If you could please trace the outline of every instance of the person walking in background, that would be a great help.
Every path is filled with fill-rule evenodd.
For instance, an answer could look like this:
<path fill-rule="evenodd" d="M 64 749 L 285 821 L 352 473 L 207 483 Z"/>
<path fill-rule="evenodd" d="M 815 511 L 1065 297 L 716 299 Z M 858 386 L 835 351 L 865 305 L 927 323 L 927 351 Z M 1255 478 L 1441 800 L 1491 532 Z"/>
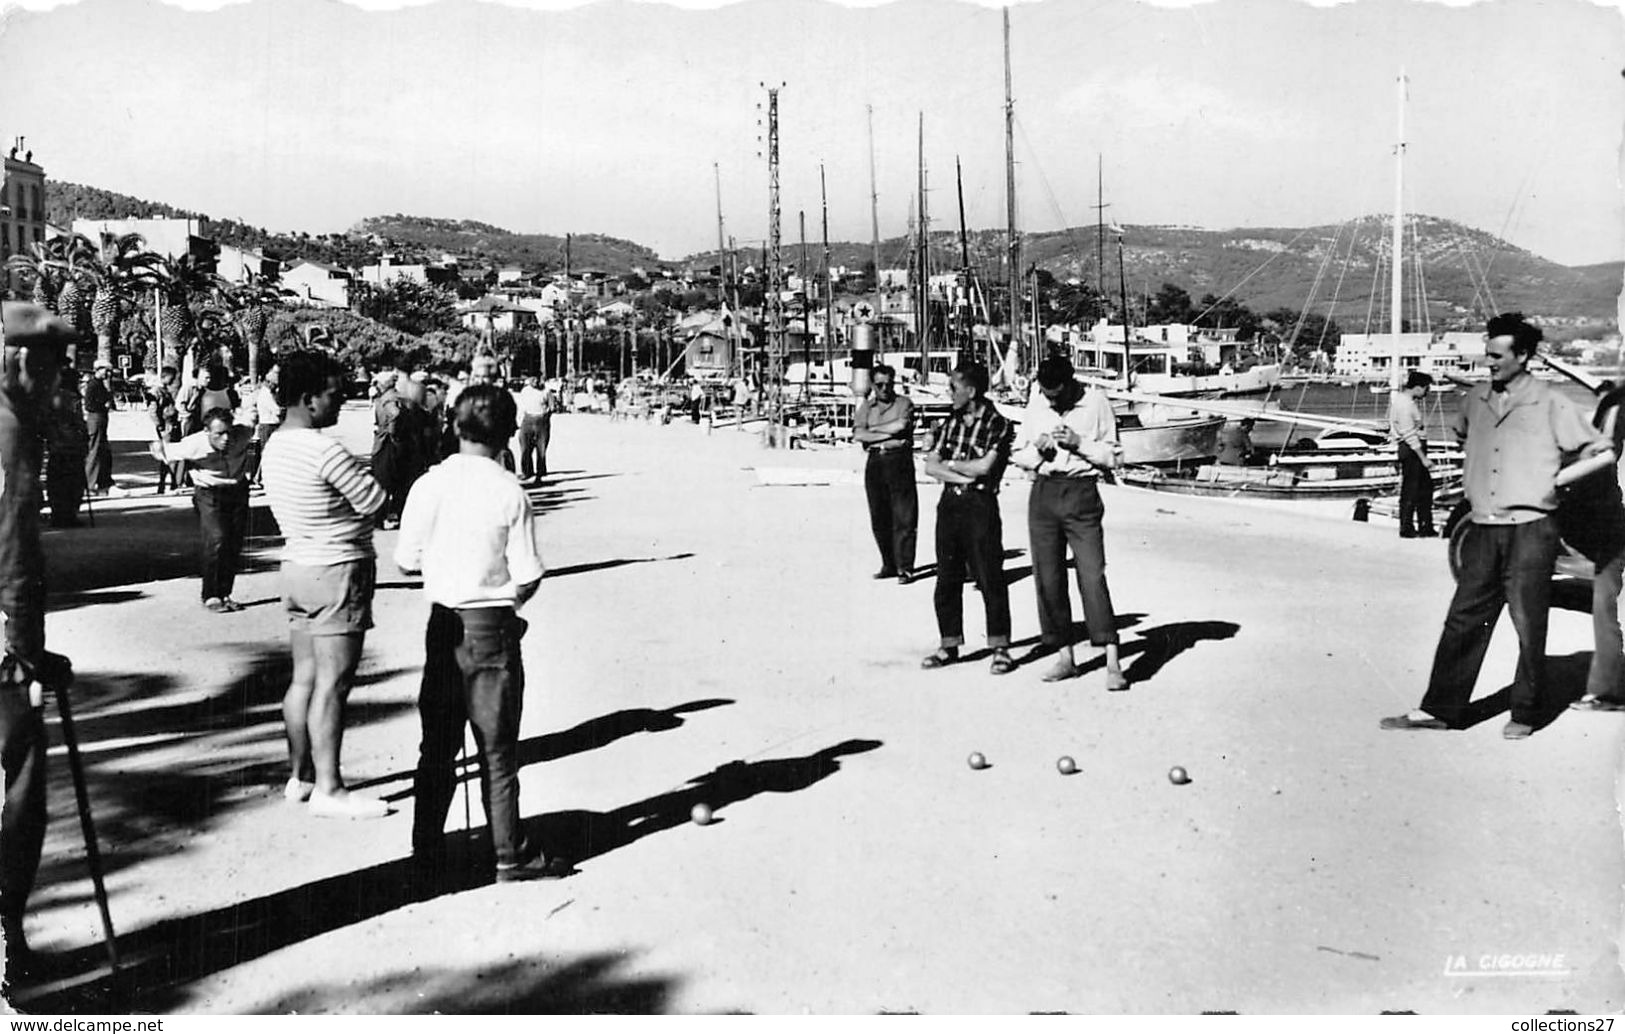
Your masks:
<path fill-rule="evenodd" d="M 1103 392 L 1089 391 L 1076 379 L 1070 359 L 1054 354 L 1041 361 L 1011 460 L 1035 475 L 1028 503 L 1028 524 L 1042 645 L 1059 653 L 1057 661 L 1043 676 L 1043 681 L 1059 681 L 1079 675 L 1072 637 L 1067 556 L 1070 547 L 1090 642 L 1104 653 L 1107 690 L 1126 690 L 1129 683 L 1121 668 L 1116 618 L 1106 578 L 1103 527 L 1104 506 L 1097 485 L 1100 474 L 1121 464 L 1115 417 Z"/>
<path fill-rule="evenodd" d="M 538 377 L 532 375 L 526 377 L 517 398 L 520 424 L 518 434 L 520 475 L 524 482 L 538 482 L 547 476 L 547 453 L 550 441 L 552 416 L 556 406 L 556 398 L 550 391 L 541 385 Z"/>
<path fill-rule="evenodd" d="M 961 363 L 950 376 L 951 413 L 925 461 L 926 473 L 944 483 L 936 518 L 936 585 L 933 601 L 941 646 L 921 662 L 922 668 L 937 669 L 956 662 L 963 642 L 963 588 L 968 576 L 980 588 L 985 612 L 987 642 L 992 650 L 991 673 L 1002 676 L 1016 667 L 1009 653 L 1011 622 L 1007 585 L 1003 570 L 1002 523 L 997 499 L 1000 483 L 1010 452 L 1012 426 L 984 396 L 989 382 L 987 368 L 974 362 Z"/>
<path fill-rule="evenodd" d="M 181 486 L 181 463 L 167 459 L 167 446 L 182 439 L 183 424 L 175 391 L 178 375 L 174 367 L 165 367 L 160 371 L 158 386 L 149 392 L 148 411 L 153 424 L 155 436 L 151 453 L 157 465 L 158 482 L 156 492 L 164 495 L 166 478 L 171 489 L 178 490 Z"/>
<path fill-rule="evenodd" d="M 89 449 L 89 438 L 79 385 L 80 375 L 70 367 L 62 369 L 52 398 L 45 428 L 46 454 L 46 493 L 51 512 L 51 526 L 58 528 L 79 527 L 78 511 L 84 501 L 86 490 L 85 474 Z"/>
<path fill-rule="evenodd" d="M 253 479 L 255 484 L 262 484 L 259 469 L 260 461 L 265 444 L 280 425 L 283 417 L 283 408 L 277 400 L 276 389 L 279 379 L 279 367 L 273 364 L 266 374 L 255 395 L 254 402 L 254 440 Z"/>
<path fill-rule="evenodd" d="M 896 373 L 892 367 L 880 363 L 871 372 L 872 391 L 858 406 L 854 415 L 853 437 L 868 453 L 865 469 L 865 489 L 871 528 L 882 562 L 875 579 L 898 578 L 903 585 L 912 581 L 917 539 L 918 503 L 913 452 L 914 417 L 912 400 L 895 392 Z"/>
<path fill-rule="evenodd" d="M 313 816 L 342 818 L 376 818 L 390 813 L 385 801 L 345 789 L 340 764 L 345 706 L 371 621 L 376 570 L 372 520 L 385 503 L 385 490 L 339 442 L 320 433 L 338 422 L 347 374 L 336 360 L 322 352 L 291 352 L 282 359 L 278 399 L 285 409 L 282 426 L 266 445 L 263 468 L 266 495 L 285 540 L 282 563 L 284 605 L 289 617 L 293 673 L 283 706 L 292 773 L 284 792 L 290 800 L 306 801 Z"/>
<path fill-rule="evenodd" d="M 85 464 L 85 478 L 88 494 L 101 497 L 108 495 L 113 485 L 112 456 L 108 436 L 109 415 L 114 405 L 114 397 L 110 385 L 113 370 L 110 363 L 99 359 L 95 364 L 92 376 L 85 386 L 83 401 L 88 440 Z"/>
<path fill-rule="evenodd" d="M 1510 692 L 1510 719 L 1502 731 L 1505 739 L 1526 739 L 1548 708 L 1545 653 L 1552 574 L 1559 547 L 1559 534 L 1553 517 L 1559 487 L 1614 462 L 1607 440 L 1590 425 L 1577 407 L 1527 370 L 1544 335 L 1517 312 L 1492 317 L 1487 326 L 1484 349 L 1492 380 L 1468 391 L 1453 427 L 1465 450 L 1464 487 L 1471 510 L 1460 544 L 1460 563 L 1456 586 L 1437 646 L 1426 692 L 1416 710 L 1380 720 L 1380 728 L 1395 730 L 1463 728 L 1469 723 L 1470 700 L 1501 610 L 1508 609 L 1520 643 L 1517 670 Z M 1565 453 L 1582 457 L 1565 468 Z"/>
<path fill-rule="evenodd" d="M 1401 473 L 1399 508 L 1400 538 L 1436 537 L 1433 513 L 1433 481 L 1426 458 L 1427 447 L 1425 424 L 1418 404 L 1432 386 L 1432 377 L 1425 372 L 1413 370 L 1408 373 L 1403 390 L 1390 393 L 1389 440 L 1396 445 Z"/>
<path fill-rule="evenodd" d="M 231 598 L 249 520 L 249 483 L 253 472 L 255 429 L 235 422 L 231 413 L 219 407 L 204 414 L 204 429 L 169 447 L 169 458 L 186 464 L 194 482 L 193 505 L 200 524 L 201 605 L 216 613 L 235 613 L 243 607 Z"/>
<path fill-rule="evenodd" d="M 481 792 L 495 855 L 495 877 L 498 882 L 557 878 L 570 874 L 572 866 L 525 839 L 520 823 L 518 738 L 525 685 L 520 643 L 527 626 L 517 613 L 537 591 L 544 573 L 531 503 L 518 480 L 497 462 L 498 453 L 516 430 L 516 404 L 511 394 L 492 385 L 475 385 L 460 395 L 454 417 L 459 436 L 459 451 L 420 478 L 407 499 L 394 559 L 404 574 L 420 573 L 431 608 L 425 636 L 425 659 L 419 701 L 422 737 L 414 784 L 415 808 L 412 843 L 414 861 L 434 879 L 444 868 L 444 826 L 455 788 L 455 759 L 463 744 L 464 725 L 472 725 L 478 754 Z"/>
<path fill-rule="evenodd" d="M 186 434 L 194 434 L 202 430 L 204 414 L 217 409 L 223 409 L 235 416 L 241 405 L 241 398 L 232 384 L 229 370 L 220 362 L 212 362 L 207 366 L 204 379 L 193 385 L 186 396 L 183 408 L 184 429 Z"/>
<path fill-rule="evenodd" d="M 1625 640 L 1619 620 L 1619 599 L 1625 580 L 1625 502 L 1621 496 L 1619 463 L 1625 456 L 1625 420 L 1620 419 L 1620 406 L 1625 400 L 1625 387 L 1614 387 L 1604 382 L 1605 389 L 1591 421 L 1612 447 L 1617 463 L 1571 483 L 1565 490 L 1556 514 L 1562 539 L 1593 563 L 1591 610 L 1595 643 L 1584 694 L 1569 707 L 1583 711 L 1625 711 Z"/>
<path fill-rule="evenodd" d="M 387 502 L 381 513 L 381 527 L 387 530 L 397 527 L 406 496 L 414 482 L 428 466 L 427 455 L 433 433 L 427 412 L 421 404 L 423 389 L 405 371 L 399 371 L 374 404 L 375 427 L 372 454 L 374 476 L 387 492 Z"/>
<path fill-rule="evenodd" d="M 47 740 L 42 694 L 37 697 L 32 688 L 36 682 L 53 691 L 62 691 L 73 678 L 69 659 L 45 650 L 46 572 L 40 525 L 43 426 L 61 373 L 63 349 L 75 336 L 70 323 L 33 304 L 6 301 L 0 309 L 4 346 L 0 354 L 0 606 L 4 656 L 0 664 L 0 763 L 4 776 L 4 801 L 0 811 L 0 934 L 5 952 L 3 983 L 9 990 L 33 976 L 36 962 L 25 937 L 24 918 L 39 868 L 47 824 Z"/>

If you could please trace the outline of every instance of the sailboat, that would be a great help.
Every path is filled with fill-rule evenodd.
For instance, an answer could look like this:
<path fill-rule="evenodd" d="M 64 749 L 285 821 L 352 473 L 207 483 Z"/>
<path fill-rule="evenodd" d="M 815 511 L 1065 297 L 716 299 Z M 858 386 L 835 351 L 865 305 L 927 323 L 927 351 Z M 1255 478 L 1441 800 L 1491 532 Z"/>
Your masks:
<path fill-rule="evenodd" d="M 1233 418 L 1273 419 L 1323 429 L 1319 447 L 1311 450 L 1283 452 L 1271 457 L 1268 466 L 1204 465 L 1184 476 L 1171 476 L 1165 471 L 1127 471 L 1122 478 L 1125 483 L 1142 488 L 1184 494 L 1293 500 L 1318 499 L 1371 499 L 1396 493 L 1401 481 L 1395 446 L 1385 443 L 1385 430 L 1364 422 L 1280 411 L 1249 411 L 1227 407 L 1220 403 L 1180 400 L 1192 410 L 1227 413 Z M 1402 188 L 1404 141 L 1404 76 L 1400 76 L 1399 144 L 1396 148 L 1396 184 L 1392 252 L 1391 337 L 1396 349 L 1388 383 L 1380 388 L 1384 393 L 1400 390 L 1398 346 L 1401 323 L 1399 299 L 1403 297 L 1401 263 L 1403 236 Z M 1437 498 L 1446 499 L 1459 484 L 1465 456 L 1455 443 L 1429 442 L 1428 459 L 1434 475 Z"/>

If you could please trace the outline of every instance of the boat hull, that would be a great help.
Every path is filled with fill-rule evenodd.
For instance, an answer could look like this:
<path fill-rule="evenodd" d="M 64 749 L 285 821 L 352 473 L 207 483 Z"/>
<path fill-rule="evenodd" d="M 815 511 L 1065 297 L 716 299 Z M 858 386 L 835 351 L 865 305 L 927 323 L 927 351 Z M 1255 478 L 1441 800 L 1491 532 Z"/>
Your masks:
<path fill-rule="evenodd" d="M 1211 460 L 1218 455 L 1220 432 L 1225 422 L 1223 416 L 1181 420 L 1150 426 L 1120 422 L 1118 432 L 1125 466 L 1147 466 L 1156 467 L 1193 464 Z"/>

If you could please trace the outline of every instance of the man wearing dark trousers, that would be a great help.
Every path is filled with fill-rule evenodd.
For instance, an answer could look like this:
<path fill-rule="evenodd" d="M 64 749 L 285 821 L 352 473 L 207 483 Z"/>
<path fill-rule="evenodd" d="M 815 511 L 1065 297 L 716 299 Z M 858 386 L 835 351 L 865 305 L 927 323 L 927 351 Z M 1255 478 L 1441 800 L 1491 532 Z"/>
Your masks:
<path fill-rule="evenodd" d="M 186 463 L 194 481 L 193 506 L 198 516 L 201 538 L 201 600 L 205 608 L 217 613 L 235 613 L 243 608 L 231 596 L 239 566 L 249 518 L 249 484 L 254 471 L 255 429 L 234 423 L 232 412 L 219 407 L 203 414 L 204 429 L 169 447 L 168 456 Z"/>
<path fill-rule="evenodd" d="M 1515 312 L 1491 318 L 1485 337 L 1485 354 L 1493 380 L 1469 391 L 1453 427 L 1465 450 L 1464 484 L 1471 512 L 1461 545 L 1459 576 L 1436 651 L 1426 692 L 1418 709 L 1380 721 L 1383 729 L 1446 729 L 1463 727 L 1469 720 L 1470 699 L 1501 609 L 1508 608 L 1521 648 L 1510 696 L 1510 720 L 1502 731 L 1506 739 L 1525 739 L 1548 706 L 1544 663 L 1551 579 L 1560 539 L 1552 514 L 1557 504 L 1557 488 L 1614 462 L 1611 447 L 1577 407 L 1527 371 L 1543 333 Z M 1580 460 L 1563 467 L 1565 454 L 1580 454 Z"/>
<path fill-rule="evenodd" d="M 64 345 L 74 336 L 70 324 L 34 305 L 7 301 L 0 312 L 5 344 L 0 356 L 0 610 L 4 616 L 4 658 L 0 665 L 0 759 L 4 772 L 5 801 L 0 812 L 0 933 L 5 953 L 4 983 L 14 986 L 29 976 L 34 964 L 22 927 L 26 906 L 37 875 L 46 827 L 46 734 L 43 713 L 43 688 L 61 690 L 72 678 L 67 658 L 45 651 L 45 566 L 40 534 L 42 426 L 59 378 Z"/>
<path fill-rule="evenodd" d="M 989 376 L 985 366 L 969 362 L 960 364 L 951 375 L 951 397 L 953 409 L 924 465 L 927 473 L 944 484 L 936 519 L 937 575 L 934 602 L 941 646 L 922 661 L 922 668 L 936 669 L 956 662 L 963 641 L 963 587 L 968 577 L 980 587 L 985 611 L 987 641 L 992 650 L 991 672 L 1002 676 L 1016 667 L 1009 653 L 1011 618 L 1003 564 L 1002 525 L 998 502 L 1000 479 L 1009 458 L 1013 427 L 985 397 Z"/>
<path fill-rule="evenodd" d="M 1418 403 L 1426 394 L 1432 383 L 1431 375 L 1413 369 L 1408 374 L 1403 390 L 1391 393 L 1389 420 L 1390 440 L 1396 445 L 1401 473 L 1399 508 L 1400 538 L 1436 537 L 1433 515 L 1433 482 L 1426 458 L 1427 447 L 1424 424 Z"/>
<path fill-rule="evenodd" d="M 913 579 L 918 517 L 918 503 L 913 456 L 913 401 L 895 392 L 895 369 L 882 363 L 872 369 L 872 392 L 855 411 L 853 437 L 868 453 L 865 474 L 865 487 L 872 531 L 881 557 L 881 569 L 873 576 L 877 579 L 896 577 L 904 585 Z"/>
<path fill-rule="evenodd" d="M 520 644 L 527 625 L 516 612 L 537 592 L 544 570 L 537 547 L 534 512 L 522 485 L 497 459 L 517 428 L 515 398 L 495 385 L 473 385 L 460 394 L 454 411 L 460 451 L 427 472 L 411 489 L 403 514 L 395 560 L 404 573 L 422 573 L 431 609 L 425 640 L 425 661 L 419 700 L 422 737 L 414 787 L 416 802 L 411 846 L 419 874 L 433 881 L 444 866 L 444 826 L 455 789 L 454 759 L 462 747 L 464 725 L 472 725 L 479 758 L 481 792 L 495 854 L 495 877 L 498 882 L 549 879 L 570 875 L 572 868 L 563 858 L 549 856 L 524 837 L 519 814 L 518 737 L 525 683 Z"/>
<path fill-rule="evenodd" d="M 1108 691 L 1126 690 L 1129 684 L 1121 668 L 1115 614 L 1107 582 L 1103 527 L 1104 506 L 1097 484 L 1101 472 L 1120 465 L 1121 455 L 1113 410 L 1102 392 L 1084 390 L 1068 357 L 1053 354 L 1041 361 L 1011 461 L 1033 473 L 1034 482 L 1029 495 L 1028 523 L 1042 644 L 1058 653 L 1057 661 L 1042 678 L 1052 683 L 1079 675 L 1072 638 L 1067 555 L 1070 548 L 1091 645 L 1103 651 Z"/>
<path fill-rule="evenodd" d="M 97 360 L 92 377 L 86 384 L 83 395 L 83 401 L 88 438 L 88 450 L 85 463 L 85 476 L 88 494 L 98 497 L 106 496 L 113 485 L 112 458 L 108 436 L 109 413 L 115 401 L 110 386 L 112 367 L 108 362 Z"/>

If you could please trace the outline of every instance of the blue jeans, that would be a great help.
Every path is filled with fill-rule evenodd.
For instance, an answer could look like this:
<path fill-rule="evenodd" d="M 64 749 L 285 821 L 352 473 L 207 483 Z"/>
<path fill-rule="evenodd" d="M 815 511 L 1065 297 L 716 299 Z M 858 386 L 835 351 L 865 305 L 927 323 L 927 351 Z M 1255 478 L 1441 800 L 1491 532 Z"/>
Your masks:
<path fill-rule="evenodd" d="M 1460 573 L 1436 651 L 1428 687 L 1420 709 L 1454 726 L 1462 725 L 1496 623 L 1504 606 L 1508 609 L 1519 640 L 1520 652 L 1510 697 L 1511 720 L 1532 725 L 1539 718 L 1544 702 L 1545 651 L 1552 575 L 1560 539 L 1553 520 L 1544 517 L 1533 522 L 1509 525 L 1471 524 L 1462 542 Z"/>
<path fill-rule="evenodd" d="M 526 859 L 519 813 L 518 739 L 524 684 L 520 640 L 526 625 L 510 607 L 452 609 L 437 604 L 432 607 L 425 638 L 426 655 L 419 701 L 422 737 L 414 786 L 416 799 L 412 840 L 414 853 L 431 852 L 442 838 L 447 814 L 455 792 L 455 758 L 462 747 L 464 725 L 472 725 L 478 754 L 482 797 L 498 865 L 514 865 Z"/>

